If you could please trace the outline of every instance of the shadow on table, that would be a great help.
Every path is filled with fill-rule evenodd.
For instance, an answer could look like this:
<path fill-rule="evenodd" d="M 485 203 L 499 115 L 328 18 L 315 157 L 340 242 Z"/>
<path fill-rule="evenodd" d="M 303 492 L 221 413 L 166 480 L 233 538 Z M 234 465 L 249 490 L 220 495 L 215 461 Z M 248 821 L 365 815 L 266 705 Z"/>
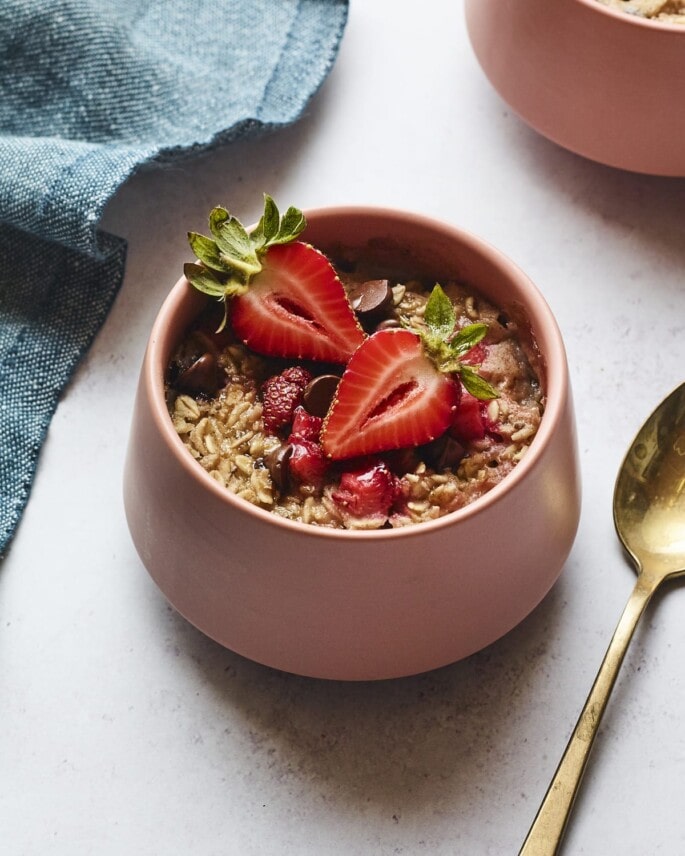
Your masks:
<path fill-rule="evenodd" d="M 537 183 L 554 187 L 568 206 L 583 209 L 588 217 L 588 228 L 599 230 L 618 230 L 633 251 L 640 250 L 648 254 L 656 252 L 665 260 L 685 267 L 685 178 L 651 176 L 629 172 L 597 163 L 568 151 L 538 134 L 509 112 L 504 122 L 501 117 L 501 104 L 493 96 L 491 104 L 493 122 L 497 123 L 511 157 L 511 169 L 522 169 Z M 649 282 L 650 288 L 659 288 L 659 282 Z"/>
<path fill-rule="evenodd" d="M 232 768 L 237 730 L 253 753 L 255 769 L 267 767 L 274 782 L 307 790 L 307 799 L 334 799 L 356 811 L 372 810 L 409 815 L 430 809 L 437 815 L 464 810 L 471 804 L 484 801 L 487 790 L 518 799 L 520 772 L 516 758 L 529 730 L 531 710 L 544 703 L 544 684 L 549 683 L 550 653 L 565 601 L 564 575 L 541 605 L 520 625 L 497 643 L 461 662 L 423 675 L 380 682 L 331 682 L 294 676 L 255 664 L 210 641 L 170 609 L 164 618 L 169 647 L 201 674 L 226 712 L 227 734 L 216 743 L 227 772 Z M 532 735 L 529 755 L 532 763 L 541 755 Z"/>

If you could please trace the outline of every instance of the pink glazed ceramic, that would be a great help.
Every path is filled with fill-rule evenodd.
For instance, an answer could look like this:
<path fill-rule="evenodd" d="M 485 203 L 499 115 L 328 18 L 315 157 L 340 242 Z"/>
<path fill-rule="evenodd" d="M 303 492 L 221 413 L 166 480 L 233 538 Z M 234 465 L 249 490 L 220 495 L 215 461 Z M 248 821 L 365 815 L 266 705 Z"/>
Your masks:
<path fill-rule="evenodd" d="M 685 26 L 651 21 L 603 6 L 595 0 L 465 0 L 466 22 L 475 54 L 492 85 L 519 116 L 540 133 L 571 151 L 608 165 L 662 176 L 685 176 L 685 110 L 682 105 L 682 94 L 685 89 Z"/>
<path fill-rule="evenodd" d="M 182 278 L 172 290 L 156 319 L 142 367 L 125 469 L 124 498 L 129 527 L 141 559 L 170 603 L 205 634 L 246 657 L 292 673 L 334 679 L 381 679 L 417 673 L 461 659 L 491 643 L 523 619 L 545 595 L 556 580 L 572 546 L 579 517 L 579 485 L 574 420 L 564 348 L 557 325 L 545 301 L 527 277 L 495 249 L 463 231 L 415 215 L 379 209 L 347 208 L 309 211 L 305 238 L 322 250 L 363 246 L 366 254 L 390 253 L 406 274 L 422 272 L 436 278 L 456 277 L 470 283 L 506 311 L 526 314 L 543 359 L 548 400 L 540 429 L 526 456 L 503 482 L 471 505 L 442 519 L 393 530 L 359 531 L 330 530 L 282 519 L 244 501 L 215 482 L 190 456 L 174 430 L 165 405 L 163 374 L 173 349 L 206 300 Z"/>

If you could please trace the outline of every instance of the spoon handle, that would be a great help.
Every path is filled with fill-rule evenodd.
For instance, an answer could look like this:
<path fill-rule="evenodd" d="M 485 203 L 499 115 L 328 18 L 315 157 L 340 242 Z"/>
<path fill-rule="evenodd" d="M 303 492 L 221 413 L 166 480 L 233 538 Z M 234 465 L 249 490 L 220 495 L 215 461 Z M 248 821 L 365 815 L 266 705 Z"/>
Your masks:
<path fill-rule="evenodd" d="M 641 572 L 617 626 L 587 700 L 547 792 L 518 856 L 552 856 L 557 853 L 605 708 L 636 626 L 647 604 L 660 582 L 659 578 Z"/>

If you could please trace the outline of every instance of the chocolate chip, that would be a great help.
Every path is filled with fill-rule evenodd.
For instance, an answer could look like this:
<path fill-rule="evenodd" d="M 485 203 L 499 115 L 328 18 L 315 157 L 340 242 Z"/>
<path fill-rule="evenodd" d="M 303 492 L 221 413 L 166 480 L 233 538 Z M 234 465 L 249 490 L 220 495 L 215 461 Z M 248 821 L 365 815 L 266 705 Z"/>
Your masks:
<path fill-rule="evenodd" d="M 265 461 L 266 466 L 271 476 L 274 485 L 279 492 L 283 492 L 287 489 L 289 481 L 289 461 L 293 453 L 293 444 L 285 444 L 277 447 L 267 454 Z"/>
<path fill-rule="evenodd" d="M 384 453 L 384 458 L 391 471 L 397 475 L 402 476 L 409 472 L 413 472 L 421 460 L 417 454 L 415 449 L 404 448 L 402 449 L 394 450 Z"/>
<path fill-rule="evenodd" d="M 392 307 L 393 301 L 393 294 L 387 279 L 376 279 L 354 284 L 349 295 L 351 306 L 362 319 L 380 317 Z"/>
<path fill-rule="evenodd" d="M 308 413 L 321 418 L 325 417 L 334 398 L 340 379 L 337 375 L 328 374 L 326 375 L 320 375 L 312 379 L 305 388 L 303 395 L 303 404 Z"/>
<path fill-rule="evenodd" d="M 391 317 L 386 319 L 385 319 L 375 326 L 375 330 L 378 331 L 390 329 L 401 329 L 402 325 L 397 317 Z"/>
<path fill-rule="evenodd" d="M 205 353 L 197 359 L 187 368 L 179 374 L 176 383 L 177 388 L 181 391 L 193 395 L 200 395 L 211 396 L 215 394 L 219 387 L 220 370 L 217 364 L 216 357 L 210 353 Z"/>
<path fill-rule="evenodd" d="M 447 434 L 445 434 L 435 440 L 421 447 L 420 452 L 423 459 L 437 471 L 456 468 L 464 456 L 465 450 L 463 446 L 456 440 Z"/>

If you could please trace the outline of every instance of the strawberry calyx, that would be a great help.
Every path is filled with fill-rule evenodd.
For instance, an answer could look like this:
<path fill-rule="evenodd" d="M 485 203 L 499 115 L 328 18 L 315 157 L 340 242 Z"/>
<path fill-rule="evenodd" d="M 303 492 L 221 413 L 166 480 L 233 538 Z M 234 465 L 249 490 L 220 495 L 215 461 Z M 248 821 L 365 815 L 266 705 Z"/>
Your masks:
<path fill-rule="evenodd" d="M 478 366 L 476 360 L 485 352 L 481 343 L 488 331 L 487 325 L 482 323 L 470 324 L 456 330 L 457 318 L 453 304 L 440 285 L 436 283 L 426 304 L 424 316 L 424 325 L 420 327 L 408 327 L 420 337 L 426 355 L 441 373 L 457 375 L 468 393 L 480 400 L 485 401 L 500 397 L 498 393 L 477 371 Z"/>
<path fill-rule="evenodd" d="M 184 264 L 184 275 L 197 290 L 223 301 L 225 306 L 223 319 L 217 332 L 221 331 L 226 324 L 228 299 L 246 294 L 253 277 L 263 270 L 263 258 L 270 247 L 292 242 L 300 235 L 306 226 L 306 220 L 300 209 L 290 206 L 282 217 L 273 199 L 265 193 L 264 200 L 264 212 L 256 227 L 248 232 L 238 219 L 221 206 L 216 207 L 210 212 L 209 223 L 212 238 L 193 232 L 188 232 L 188 241 L 199 262 Z"/>

